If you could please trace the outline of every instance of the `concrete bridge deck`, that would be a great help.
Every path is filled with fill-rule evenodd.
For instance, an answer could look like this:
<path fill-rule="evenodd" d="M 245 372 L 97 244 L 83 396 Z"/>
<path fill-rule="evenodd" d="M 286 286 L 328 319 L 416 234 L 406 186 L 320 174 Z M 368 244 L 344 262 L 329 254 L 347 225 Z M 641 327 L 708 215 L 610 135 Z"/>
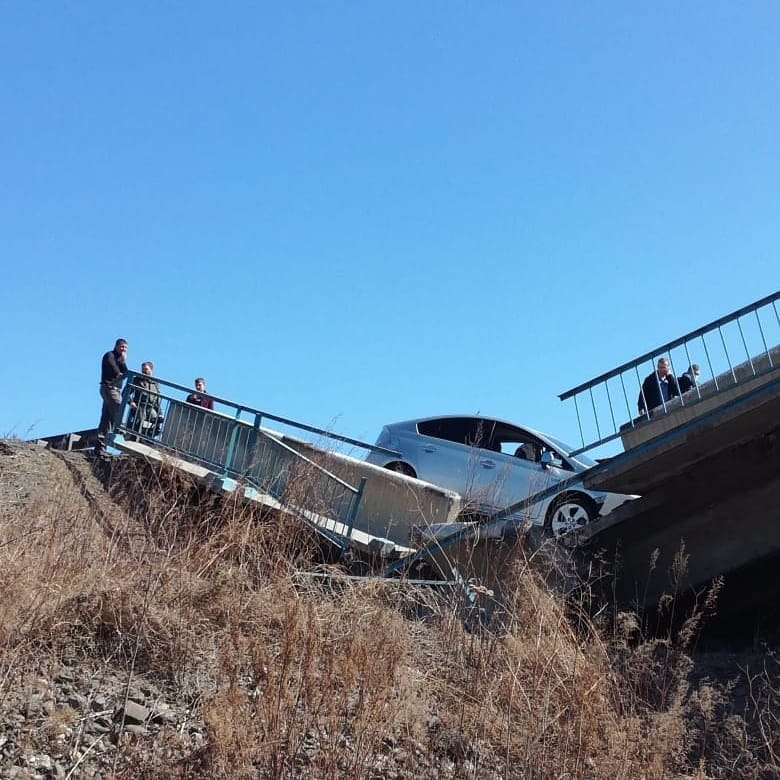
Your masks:
<path fill-rule="evenodd" d="M 773 611 L 780 592 L 780 570 L 774 569 L 780 559 L 780 375 L 658 436 L 592 469 L 584 479 L 589 488 L 641 493 L 642 498 L 626 504 L 578 532 L 577 543 L 590 553 L 600 548 L 612 559 L 619 558 L 615 584 L 617 597 L 624 602 L 655 603 L 670 587 L 670 569 L 682 544 L 687 558 L 687 572 L 679 584 L 688 593 L 703 589 L 714 577 L 726 578 L 719 606 L 720 613 L 736 613 L 749 607 L 767 613 Z M 650 560 L 657 554 L 657 562 L 651 572 Z"/>

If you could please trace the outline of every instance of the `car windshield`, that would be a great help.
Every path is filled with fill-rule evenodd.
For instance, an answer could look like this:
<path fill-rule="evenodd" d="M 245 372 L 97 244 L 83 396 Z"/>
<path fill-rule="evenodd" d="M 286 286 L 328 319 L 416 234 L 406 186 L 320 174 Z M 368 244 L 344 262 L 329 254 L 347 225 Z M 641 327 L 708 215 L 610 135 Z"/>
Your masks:
<path fill-rule="evenodd" d="M 575 456 L 571 456 L 570 453 L 574 448 L 570 445 L 558 439 L 551 436 L 547 436 L 548 439 L 568 457 L 577 461 L 588 467 L 597 465 L 595 461 L 582 453 L 580 453 Z"/>

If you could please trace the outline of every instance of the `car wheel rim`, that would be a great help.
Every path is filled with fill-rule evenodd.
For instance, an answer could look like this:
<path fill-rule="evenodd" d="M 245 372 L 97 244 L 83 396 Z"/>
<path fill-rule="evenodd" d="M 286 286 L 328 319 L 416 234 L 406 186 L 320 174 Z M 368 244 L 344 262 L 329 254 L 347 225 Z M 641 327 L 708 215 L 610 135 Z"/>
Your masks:
<path fill-rule="evenodd" d="M 561 536 L 585 525 L 589 522 L 589 516 L 587 510 L 580 504 L 567 502 L 556 509 L 551 520 L 551 528 L 554 536 Z"/>

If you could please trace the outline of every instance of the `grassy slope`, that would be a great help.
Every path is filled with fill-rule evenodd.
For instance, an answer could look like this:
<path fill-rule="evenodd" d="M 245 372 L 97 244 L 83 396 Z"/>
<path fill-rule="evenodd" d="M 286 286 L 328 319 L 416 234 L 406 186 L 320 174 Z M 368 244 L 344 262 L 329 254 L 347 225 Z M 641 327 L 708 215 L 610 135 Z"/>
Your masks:
<path fill-rule="evenodd" d="M 31 756 L 44 752 L 75 777 L 101 770 L 105 776 L 299 777 L 567 777 L 624 778 L 777 776 L 776 683 L 768 672 L 750 680 L 748 717 L 730 713 L 724 690 L 706 683 L 689 686 L 692 662 L 671 639 L 636 642 L 636 620 L 623 614 L 608 627 L 571 626 L 563 602 L 545 589 L 521 555 L 511 576 L 509 618 L 503 632 L 464 632 L 459 603 L 423 591 L 371 580 L 325 588 L 297 575 L 309 566 L 314 545 L 298 527 L 205 494 L 167 469 L 127 462 L 117 465 L 107 493 L 83 458 L 10 441 L 0 444 L 0 722 L 0 765 L 31 768 Z M 114 713 L 138 686 L 165 699 L 173 715 L 132 735 L 118 717 L 104 738 L 86 743 L 98 696 L 65 696 L 56 686 L 75 677 L 106 696 Z"/>

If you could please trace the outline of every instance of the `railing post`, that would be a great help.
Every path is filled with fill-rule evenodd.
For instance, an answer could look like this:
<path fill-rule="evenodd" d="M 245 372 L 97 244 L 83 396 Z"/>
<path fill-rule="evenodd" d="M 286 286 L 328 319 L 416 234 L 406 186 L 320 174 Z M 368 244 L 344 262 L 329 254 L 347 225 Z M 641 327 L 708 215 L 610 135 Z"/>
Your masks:
<path fill-rule="evenodd" d="M 639 366 L 635 364 L 634 370 L 639 388 L 640 388 L 639 395 L 642 400 L 644 408 L 644 412 L 639 412 L 638 414 L 646 419 L 650 419 L 649 412 L 647 408 L 647 400 L 645 396 L 644 389 L 644 384 L 639 372 Z"/>
<path fill-rule="evenodd" d="M 360 503 L 363 495 L 364 489 L 367 479 L 363 476 L 360 480 L 357 491 L 352 497 L 346 521 L 346 530 L 347 546 L 348 546 L 357 516 Z"/>
<path fill-rule="evenodd" d="M 742 342 L 751 371 L 755 377 L 756 371 L 745 337 L 739 317 L 736 321 Z"/>
<path fill-rule="evenodd" d="M 590 398 L 593 411 L 597 434 L 600 440 L 601 436 L 600 425 L 599 426 L 598 414 L 596 409 L 595 400 L 593 394 L 593 390 L 592 386 L 589 390 Z"/>
<path fill-rule="evenodd" d="M 238 434 L 239 426 L 238 422 L 241 412 L 240 407 L 236 412 L 230 434 L 223 465 L 223 476 L 227 476 L 232 462 L 235 455 L 236 442 Z"/>
<path fill-rule="evenodd" d="M 107 443 L 113 445 L 115 433 L 118 429 L 122 428 L 122 421 L 126 409 L 128 405 L 128 400 L 132 390 L 132 378 L 135 374 L 128 374 L 121 394 L 121 400 L 120 405 L 115 415 L 113 422 L 113 429 L 107 437 Z"/>
<path fill-rule="evenodd" d="M 260 439 L 259 433 L 262 417 L 261 413 L 256 413 L 247 448 L 247 462 L 243 472 L 247 474 L 255 468 L 256 462 L 258 443 Z"/>
<path fill-rule="evenodd" d="M 768 346 L 759 315 L 756 308 L 755 314 L 759 332 L 761 336 L 765 352 L 768 358 L 769 366 L 773 367 L 771 352 Z M 777 317 L 777 310 L 773 303 L 774 309 Z M 778 316 L 778 325 L 780 325 L 780 316 Z"/>
<path fill-rule="evenodd" d="M 580 417 L 579 408 L 577 400 L 577 396 L 576 394 L 573 396 L 574 400 L 575 410 L 576 412 L 579 429 L 581 440 L 582 446 L 585 446 L 585 442 L 581 419 Z"/>
<path fill-rule="evenodd" d="M 691 358 L 690 353 L 688 347 L 688 341 L 686 340 L 683 345 L 689 369 L 693 364 L 694 362 Z M 696 391 L 697 399 L 701 399 L 701 393 L 700 384 L 698 381 L 694 381 L 693 389 L 697 390 Z M 682 402 L 682 396 L 685 394 L 681 394 L 681 404 Z M 691 378 L 695 380 L 695 376 Z"/>
<path fill-rule="evenodd" d="M 718 332 L 720 336 L 722 345 L 728 366 L 731 373 L 734 384 L 738 384 L 738 380 L 729 354 L 725 339 L 723 334 L 722 327 L 718 327 Z"/>
<path fill-rule="evenodd" d="M 627 412 L 632 429 L 634 426 L 634 415 L 630 406 L 629 399 L 626 391 L 623 373 L 620 373 L 619 376 L 626 406 Z"/>

